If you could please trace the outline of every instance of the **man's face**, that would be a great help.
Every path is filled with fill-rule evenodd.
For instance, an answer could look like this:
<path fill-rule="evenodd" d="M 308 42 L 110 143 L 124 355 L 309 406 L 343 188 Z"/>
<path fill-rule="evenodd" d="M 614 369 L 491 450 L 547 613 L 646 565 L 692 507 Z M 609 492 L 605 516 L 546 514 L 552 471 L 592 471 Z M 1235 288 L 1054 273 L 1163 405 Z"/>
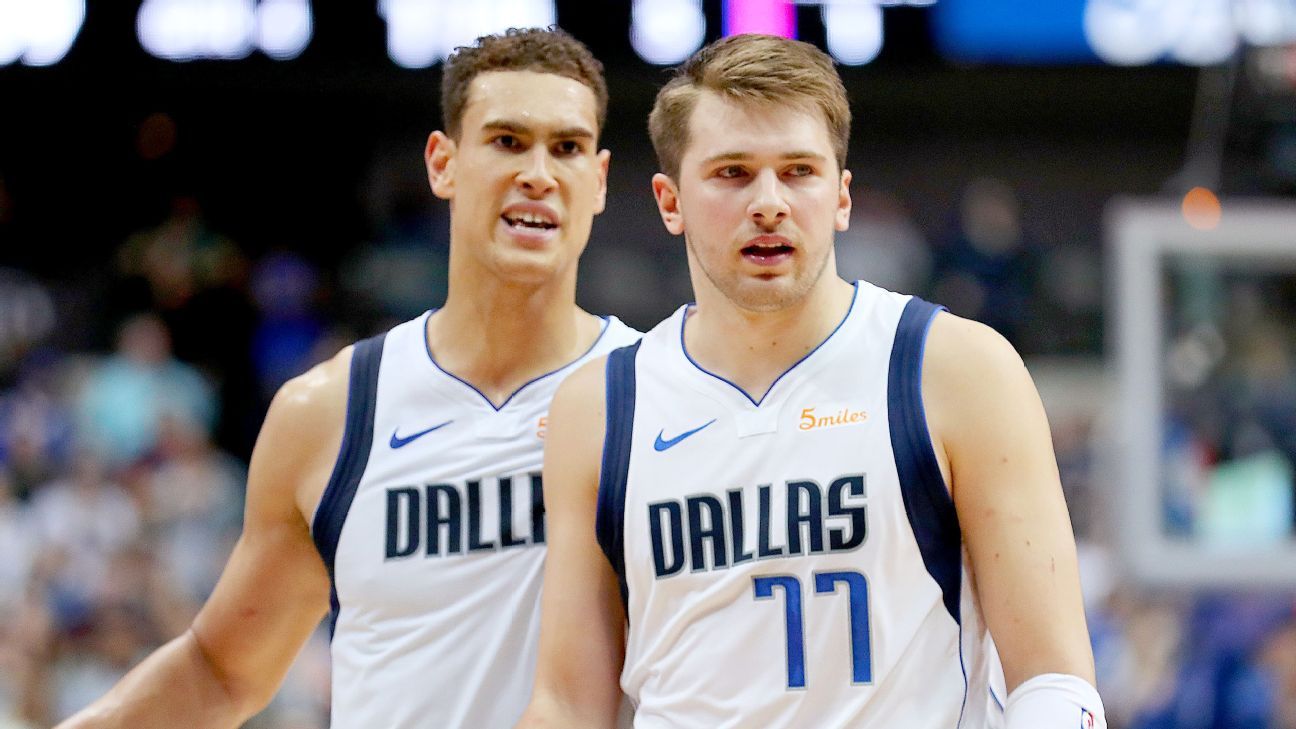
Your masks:
<path fill-rule="evenodd" d="M 735 102 L 704 91 L 691 114 L 689 143 L 683 154 L 678 181 L 659 174 L 653 180 L 660 210 L 669 231 L 686 236 L 695 288 L 712 286 L 741 309 L 772 312 L 802 301 L 821 279 L 832 258 L 834 230 L 845 230 L 850 213 L 849 172 L 839 170 L 825 121 L 818 113 L 787 106 Z"/>
<path fill-rule="evenodd" d="M 457 142 L 434 132 L 426 153 L 434 193 L 451 202 L 452 253 L 469 257 L 500 278 L 517 283 L 542 284 L 561 272 L 572 270 L 589 237 L 593 216 L 604 208 L 609 152 L 597 150 L 596 100 L 591 89 L 576 80 L 552 74 L 527 71 L 497 71 L 478 75 L 471 83 Z"/>

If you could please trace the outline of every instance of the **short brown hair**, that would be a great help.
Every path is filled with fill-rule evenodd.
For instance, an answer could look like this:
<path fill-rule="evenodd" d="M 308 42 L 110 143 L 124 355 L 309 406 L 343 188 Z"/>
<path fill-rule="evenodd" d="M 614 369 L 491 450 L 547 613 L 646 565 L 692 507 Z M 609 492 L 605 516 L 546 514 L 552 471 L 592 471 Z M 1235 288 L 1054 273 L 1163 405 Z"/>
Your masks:
<path fill-rule="evenodd" d="M 573 79 L 589 87 L 595 96 L 597 124 L 601 130 L 605 120 L 608 94 L 602 65 L 582 42 L 556 26 L 545 28 L 509 29 L 501 34 L 478 37 L 472 46 L 457 47 L 444 64 L 441 82 L 441 102 L 444 130 L 453 138 L 458 138 L 471 83 L 480 74 L 495 71 L 531 71 L 558 75 Z"/>
<path fill-rule="evenodd" d="M 851 125 L 851 113 L 844 86 L 829 56 L 811 44 L 770 35 L 742 34 L 724 38 L 702 48 L 675 71 L 675 75 L 658 93 L 649 118 L 649 131 L 661 170 L 673 179 L 678 179 L 682 157 L 689 140 L 689 126 L 691 114 L 702 91 L 710 91 L 732 100 L 765 104 L 784 104 L 821 112 L 827 125 L 839 168 L 844 169 Z"/>

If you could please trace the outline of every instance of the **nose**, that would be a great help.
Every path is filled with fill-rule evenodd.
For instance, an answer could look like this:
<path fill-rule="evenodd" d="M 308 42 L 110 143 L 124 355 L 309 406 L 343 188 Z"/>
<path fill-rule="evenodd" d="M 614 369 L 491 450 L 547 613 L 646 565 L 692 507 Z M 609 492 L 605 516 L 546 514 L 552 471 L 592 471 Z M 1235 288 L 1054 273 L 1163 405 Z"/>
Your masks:
<path fill-rule="evenodd" d="M 784 220 L 791 212 L 784 194 L 783 186 L 774 170 L 764 169 L 759 172 L 754 182 L 754 195 L 749 203 L 748 214 L 757 225 L 772 227 Z"/>
<path fill-rule="evenodd" d="M 525 159 L 524 166 L 515 178 L 518 184 L 526 194 L 533 197 L 541 198 L 553 191 L 556 187 L 557 183 L 550 168 L 551 161 L 549 151 L 542 145 L 535 145 Z"/>

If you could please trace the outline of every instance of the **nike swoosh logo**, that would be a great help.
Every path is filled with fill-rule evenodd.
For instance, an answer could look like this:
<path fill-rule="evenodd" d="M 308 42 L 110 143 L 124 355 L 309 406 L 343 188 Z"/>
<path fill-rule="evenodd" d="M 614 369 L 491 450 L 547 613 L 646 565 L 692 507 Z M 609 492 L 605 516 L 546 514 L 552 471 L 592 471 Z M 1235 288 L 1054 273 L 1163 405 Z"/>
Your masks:
<path fill-rule="evenodd" d="M 424 430 L 405 437 L 398 436 L 397 429 L 394 428 L 389 444 L 392 449 L 398 449 L 410 443 L 427 434 L 451 424 L 453 420 L 430 427 Z"/>
<path fill-rule="evenodd" d="M 663 439 L 664 430 L 659 433 L 654 443 L 654 449 L 659 452 L 664 451 L 676 445 L 685 439 L 704 429 L 715 422 L 715 419 L 698 427 L 680 434 L 670 439 Z"/>

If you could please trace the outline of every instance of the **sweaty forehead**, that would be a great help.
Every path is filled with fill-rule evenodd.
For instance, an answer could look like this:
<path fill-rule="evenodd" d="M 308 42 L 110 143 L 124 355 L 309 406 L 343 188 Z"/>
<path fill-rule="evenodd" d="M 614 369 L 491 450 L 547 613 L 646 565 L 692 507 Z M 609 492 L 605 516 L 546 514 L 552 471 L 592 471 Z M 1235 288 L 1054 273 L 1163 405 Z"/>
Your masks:
<path fill-rule="evenodd" d="M 834 155 L 826 121 L 819 110 L 796 104 L 726 98 L 713 92 L 703 92 L 699 97 L 690 117 L 688 145 L 684 154 L 685 164 L 721 156 L 731 157 L 748 156 L 771 156 L 780 157 L 807 152 L 832 159 Z"/>
<path fill-rule="evenodd" d="M 596 100 L 593 91 L 583 83 L 561 75 L 531 71 L 493 71 L 478 75 L 471 82 L 461 124 L 465 131 L 477 129 L 485 125 L 501 121 L 523 126 L 538 132 L 582 127 L 597 135 Z"/>

